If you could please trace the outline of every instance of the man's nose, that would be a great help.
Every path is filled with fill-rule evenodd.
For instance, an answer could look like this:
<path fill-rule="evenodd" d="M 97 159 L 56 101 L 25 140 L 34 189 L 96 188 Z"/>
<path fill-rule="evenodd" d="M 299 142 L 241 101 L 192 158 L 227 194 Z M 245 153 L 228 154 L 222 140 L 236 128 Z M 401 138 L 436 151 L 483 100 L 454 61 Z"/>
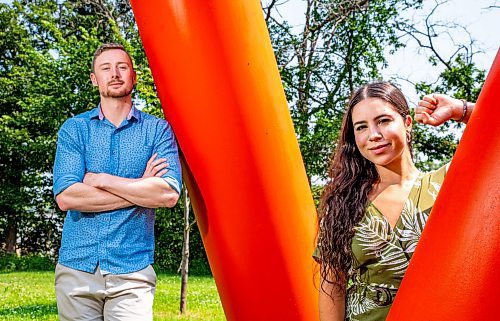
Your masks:
<path fill-rule="evenodd" d="M 112 78 L 120 78 L 121 75 L 119 70 L 117 66 L 116 68 L 112 68 Z"/>

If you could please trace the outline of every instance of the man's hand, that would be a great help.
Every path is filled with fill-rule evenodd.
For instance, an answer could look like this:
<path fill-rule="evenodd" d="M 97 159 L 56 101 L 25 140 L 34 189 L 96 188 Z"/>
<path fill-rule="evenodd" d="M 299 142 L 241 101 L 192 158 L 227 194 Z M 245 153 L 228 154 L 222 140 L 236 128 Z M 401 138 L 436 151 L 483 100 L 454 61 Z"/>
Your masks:
<path fill-rule="evenodd" d="M 83 182 L 85 184 L 94 187 L 98 188 L 102 188 L 103 184 L 103 180 L 105 180 L 108 174 L 102 173 L 97 173 L 87 172 L 84 177 Z"/>
<path fill-rule="evenodd" d="M 156 153 L 148 160 L 146 168 L 142 177 L 142 178 L 151 177 L 160 177 L 164 175 L 168 170 L 166 167 L 168 167 L 168 163 L 167 163 L 165 158 L 161 158 L 155 159 L 159 155 Z"/>

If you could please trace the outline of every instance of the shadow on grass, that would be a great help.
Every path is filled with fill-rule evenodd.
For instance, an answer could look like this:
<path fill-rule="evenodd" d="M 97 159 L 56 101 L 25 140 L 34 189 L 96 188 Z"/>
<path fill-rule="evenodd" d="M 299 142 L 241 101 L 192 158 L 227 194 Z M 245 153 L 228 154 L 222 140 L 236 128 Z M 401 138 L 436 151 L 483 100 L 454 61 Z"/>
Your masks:
<path fill-rule="evenodd" d="M 6 308 L 0 309 L 0 319 L 4 319 L 1 317 L 12 316 L 21 317 L 28 316 L 35 319 L 44 316 L 53 315 L 57 315 L 57 307 L 56 302 L 52 304 L 43 304 L 33 305 L 19 306 L 10 308 Z"/>

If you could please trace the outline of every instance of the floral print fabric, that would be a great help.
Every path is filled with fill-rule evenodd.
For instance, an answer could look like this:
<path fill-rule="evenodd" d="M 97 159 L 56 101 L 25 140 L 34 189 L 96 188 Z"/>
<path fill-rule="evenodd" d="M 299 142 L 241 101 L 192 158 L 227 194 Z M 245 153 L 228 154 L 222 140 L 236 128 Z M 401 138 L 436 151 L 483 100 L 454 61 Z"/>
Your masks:
<path fill-rule="evenodd" d="M 390 308 L 415 249 L 445 176 L 448 164 L 435 171 L 419 175 L 410 192 L 399 219 L 393 229 L 387 220 L 374 204 L 369 203 L 366 210 L 366 214 L 360 223 L 356 225 L 352 245 L 353 255 L 355 259 L 347 292 L 347 303 L 346 320 L 355 321 L 376 321 L 385 320 Z"/>

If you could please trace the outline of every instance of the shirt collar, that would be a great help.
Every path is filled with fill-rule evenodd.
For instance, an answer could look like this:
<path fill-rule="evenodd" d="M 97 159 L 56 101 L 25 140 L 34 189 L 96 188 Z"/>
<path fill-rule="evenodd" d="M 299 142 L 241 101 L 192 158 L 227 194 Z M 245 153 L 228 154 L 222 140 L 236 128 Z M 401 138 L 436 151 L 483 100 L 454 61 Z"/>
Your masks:
<path fill-rule="evenodd" d="M 90 112 L 90 119 L 97 118 L 102 121 L 105 117 L 102 111 L 100 103 L 99 105 Z M 132 120 L 130 119 L 135 118 L 137 120 L 141 119 L 140 118 L 140 114 L 139 110 L 135 107 L 135 104 L 132 104 L 132 107 L 129 113 L 126 118 L 128 120 Z"/>

